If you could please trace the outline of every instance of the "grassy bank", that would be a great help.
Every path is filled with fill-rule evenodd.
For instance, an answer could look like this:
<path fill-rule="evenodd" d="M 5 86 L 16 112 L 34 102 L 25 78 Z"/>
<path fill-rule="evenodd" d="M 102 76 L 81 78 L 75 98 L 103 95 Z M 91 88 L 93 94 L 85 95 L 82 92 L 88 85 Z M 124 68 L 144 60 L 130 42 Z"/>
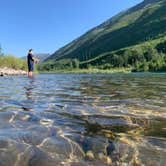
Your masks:
<path fill-rule="evenodd" d="M 115 68 L 107 70 L 93 68 L 91 69 L 71 69 L 67 70 L 67 69 L 62 70 L 42 71 L 37 71 L 40 73 L 81 73 L 79 74 L 84 73 L 126 73 L 131 72 L 131 68 Z"/>
<path fill-rule="evenodd" d="M 4 68 L 4 67 L 17 70 L 22 70 L 26 71 L 27 69 L 27 64 L 25 60 L 23 60 L 11 55 L 0 55 L 0 68 Z"/>

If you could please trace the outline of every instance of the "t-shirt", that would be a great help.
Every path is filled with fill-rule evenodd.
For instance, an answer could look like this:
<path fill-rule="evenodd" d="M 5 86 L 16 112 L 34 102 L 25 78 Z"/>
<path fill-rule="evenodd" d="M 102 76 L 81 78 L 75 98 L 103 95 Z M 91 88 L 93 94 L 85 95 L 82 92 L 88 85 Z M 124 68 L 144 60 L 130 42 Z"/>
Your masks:
<path fill-rule="evenodd" d="M 34 64 L 34 60 L 33 59 L 32 60 L 33 56 L 32 54 L 28 54 L 27 57 L 28 66 L 29 65 L 33 65 Z"/>

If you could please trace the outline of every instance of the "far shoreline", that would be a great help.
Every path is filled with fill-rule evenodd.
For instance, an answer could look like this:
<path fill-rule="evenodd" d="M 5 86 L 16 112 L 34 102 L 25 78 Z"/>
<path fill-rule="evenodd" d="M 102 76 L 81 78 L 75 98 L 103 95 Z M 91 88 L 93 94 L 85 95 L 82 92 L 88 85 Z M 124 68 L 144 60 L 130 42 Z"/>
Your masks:
<path fill-rule="evenodd" d="M 48 71 L 37 71 L 37 74 L 111 74 L 122 73 L 126 74 L 133 73 L 166 73 L 165 71 L 138 71 L 140 72 L 129 70 L 99 70 L 101 69 L 97 70 L 81 69 L 79 70 L 64 70 Z"/>
<path fill-rule="evenodd" d="M 55 74 L 53 73 L 58 74 L 62 74 L 60 73 L 69 74 L 102 74 L 117 73 L 130 73 L 132 72 L 131 69 L 128 68 L 124 69 L 126 68 L 115 69 L 117 68 L 109 70 L 95 69 L 82 69 L 68 70 L 65 69 L 63 70 L 46 71 L 38 71 L 39 74 Z"/>

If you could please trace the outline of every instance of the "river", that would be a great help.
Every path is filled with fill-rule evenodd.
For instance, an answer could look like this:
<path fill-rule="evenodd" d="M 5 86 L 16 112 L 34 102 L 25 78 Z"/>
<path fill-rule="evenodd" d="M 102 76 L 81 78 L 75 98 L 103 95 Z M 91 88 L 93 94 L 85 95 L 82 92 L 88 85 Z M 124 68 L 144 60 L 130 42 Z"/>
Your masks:
<path fill-rule="evenodd" d="M 0 166 L 68 166 L 83 166 L 132 165 L 164 166 L 166 162 L 166 73 L 130 73 L 128 74 L 41 74 L 37 75 L 33 78 L 28 78 L 25 76 L 1 77 L 0 80 Z"/>

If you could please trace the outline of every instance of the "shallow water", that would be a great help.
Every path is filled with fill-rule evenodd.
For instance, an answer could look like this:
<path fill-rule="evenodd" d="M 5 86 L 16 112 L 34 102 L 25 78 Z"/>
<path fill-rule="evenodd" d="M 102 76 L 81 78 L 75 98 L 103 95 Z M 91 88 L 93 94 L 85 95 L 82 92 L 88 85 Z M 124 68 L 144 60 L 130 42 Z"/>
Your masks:
<path fill-rule="evenodd" d="M 166 162 L 166 74 L 156 73 L 139 73 L 135 74 L 67 74 L 45 74 L 37 75 L 32 80 L 25 76 L 13 77 L 0 77 L 0 166 L 59 166 L 57 165 L 86 166 L 123 165 L 139 165 L 164 166 Z"/>

